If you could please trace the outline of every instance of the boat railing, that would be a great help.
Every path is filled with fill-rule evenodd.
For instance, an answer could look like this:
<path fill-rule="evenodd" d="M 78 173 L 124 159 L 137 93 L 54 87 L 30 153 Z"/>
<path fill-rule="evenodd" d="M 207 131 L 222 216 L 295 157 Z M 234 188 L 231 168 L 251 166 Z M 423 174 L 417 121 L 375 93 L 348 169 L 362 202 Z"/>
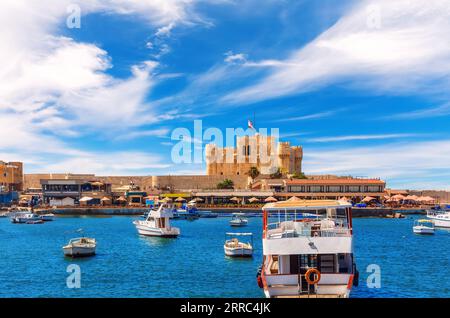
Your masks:
<path fill-rule="evenodd" d="M 352 234 L 351 228 L 343 225 L 335 225 L 331 227 L 324 227 L 320 225 L 305 225 L 304 223 L 296 222 L 291 222 L 282 222 L 270 223 L 267 225 L 266 238 L 269 239 L 287 238 L 304 237 L 340 237 L 351 236 Z"/>

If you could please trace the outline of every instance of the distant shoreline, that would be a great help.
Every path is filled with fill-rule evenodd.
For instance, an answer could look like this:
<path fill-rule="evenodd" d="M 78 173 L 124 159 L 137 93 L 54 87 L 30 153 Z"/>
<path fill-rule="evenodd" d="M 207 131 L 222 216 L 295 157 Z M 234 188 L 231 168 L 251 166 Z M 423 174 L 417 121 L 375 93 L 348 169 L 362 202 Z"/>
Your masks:
<path fill-rule="evenodd" d="M 148 208 L 142 207 L 130 207 L 126 208 L 122 207 L 118 208 L 112 207 L 78 207 L 72 208 L 62 208 L 36 209 L 35 212 L 40 214 L 53 213 L 57 215 L 70 216 L 94 216 L 98 215 L 103 216 L 107 215 L 114 216 L 114 215 L 121 216 L 132 216 L 141 215 L 149 210 Z M 427 210 L 423 209 L 412 209 L 390 208 L 353 208 L 352 213 L 354 218 L 367 217 L 384 218 L 390 215 L 397 213 L 408 215 L 418 214 L 425 215 Z M 242 208 L 218 207 L 211 208 L 199 208 L 199 211 L 210 211 L 221 214 L 228 214 L 232 212 L 237 212 L 257 214 L 262 213 L 261 209 L 241 207 Z"/>

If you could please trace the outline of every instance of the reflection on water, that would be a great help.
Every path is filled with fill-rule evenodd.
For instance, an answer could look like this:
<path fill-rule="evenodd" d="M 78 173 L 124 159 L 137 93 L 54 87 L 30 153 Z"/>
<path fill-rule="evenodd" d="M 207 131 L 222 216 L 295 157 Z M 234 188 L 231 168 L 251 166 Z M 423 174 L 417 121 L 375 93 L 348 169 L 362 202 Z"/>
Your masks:
<path fill-rule="evenodd" d="M 172 242 L 177 239 L 175 238 L 166 238 L 158 237 L 144 236 L 136 234 L 138 237 L 139 235 L 139 240 L 149 247 L 163 247 L 174 243 Z"/>

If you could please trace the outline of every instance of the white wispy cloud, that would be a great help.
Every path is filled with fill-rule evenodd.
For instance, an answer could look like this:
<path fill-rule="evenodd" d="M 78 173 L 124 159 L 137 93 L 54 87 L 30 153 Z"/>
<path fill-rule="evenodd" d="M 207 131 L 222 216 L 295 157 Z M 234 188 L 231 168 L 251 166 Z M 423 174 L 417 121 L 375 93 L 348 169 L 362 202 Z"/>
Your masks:
<path fill-rule="evenodd" d="M 339 112 L 339 110 L 335 110 L 331 111 L 327 111 L 309 114 L 304 115 L 300 116 L 282 118 L 280 119 L 274 120 L 274 122 L 279 122 L 298 121 L 305 120 L 318 119 L 332 116 Z"/>
<path fill-rule="evenodd" d="M 233 53 L 233 51 L 229 51 L 224 54 L 225 56 L 225 57 L 224 61 L 227 63 L 245 63 L 247 60 L 246 55 L 242 53 Z"/>
<path fill-rule="evenodd" d="M 124 133 L 120 135 L 116 136 L 115 140 L 117 141 L 130 140 L 138 138 L 147 137 L 165 137 L 169 134 L 170 130 L 166 128 L 160 128 L 162 129 L 143 130 L 133 131 L 129 133 Z"/>
<path fill-rule="evenodd" d="M 384 134 L 362 135 L 355 135 L 339 136 L 325 137 L 309 138 L 305 140 L 308 142 L 332 142 L 345 141 L 368 140 L 373 140 L 394 139 L 412 137 L 416 137 L 421 135 L 419 134 L 412 134 L 404 133 L 402 134 Z"/>
<path fill-rule="evenodd" d="M 353 87 L 366 87 L 376 90 L 399 93 L 416 93 L 419 89 L 422 93 L 447 95 L 450 69 L 450 43 L 447 39 L 450 33 L 450 2 L 443 0 L 399 0 L 395 1 L 385 0 L 367 0 L 358 3 L 334 25 L 305 46 L 293 52 L 290 57 L 280 62 L 280 66 L 270 65 L 270 74 L 254 85 L 232 92 L 224 97 L 223 101 L 230 103 L 245 103 L 310 91 L 327 84 L 344 81 Z"/>
<path fill-rule="evenodd" d="M 407 112 L 394 114 L 383 118 L 387 119 L 413 119 L 430 118 L 435 117 L 450 116 L 450 103 L 446 103 L 436 107 L 432 107 L 420 109 L 412 110 Z"/>
<path fill-rule="evenodd" d="M 0 42 L 5 44 L 0 51 L 0 147 L 1 159 L 23 160 L 27 166 L 27 171 L 32 171 L 33 167 L 48 171 L 114 173 L 166 168 L 168 164 L 161 164 L 159 157 L 141 152 L 99 152 L 85 151 L 71 145 L 74 137 L 79 142 L 85 133 L 96 135 L 107 134 L 111 137 L 129 134 L 126 138 L 163 134 L 168 131 L 137 131 L 139 126 L 163 120 L 157 108 L 147 102 L 147 97 L 155 82 L 155 70 L 160 64 L 151 60 L 138 62 L 132 67 L 128 78 L 116 78 L 108 72 L 114 65 L 107 51 L 95 44 L 80 42 L 61 35 L 61 31 L 69 14 L 70 0 L 45 0 L 37 1 L 15 0 L 0 1 L 0 18 L 3 26 L 0 30 Z M 203 21 L 195 11 L 196 0 L 87 0 L 80 3 L 82 17 L 81 28 L 85 17 L 92 13 L 102 13 L 114 15 L 127 15 L 136 17 L 136 23 L 147 23 L 150 29 L 158 28 L 160 36 L 167 35 L 178 25 L 193 25 Z M 161 45 L 161 54 L 166 54 L 168 49 Z"/>

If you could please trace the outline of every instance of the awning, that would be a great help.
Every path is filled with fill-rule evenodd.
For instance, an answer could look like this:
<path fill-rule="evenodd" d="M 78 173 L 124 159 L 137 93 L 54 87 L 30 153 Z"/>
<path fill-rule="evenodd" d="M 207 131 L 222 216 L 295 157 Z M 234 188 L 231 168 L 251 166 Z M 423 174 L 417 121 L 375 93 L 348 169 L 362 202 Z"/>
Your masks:
<path fill-rule="evenodd" d="M 170 198 L 176 198 L 180 197 L 183 198 L 187 198 L 191 197 L 191 194 L 189 193 L 165 193 L 160 195 L 163 197 Z"/>

